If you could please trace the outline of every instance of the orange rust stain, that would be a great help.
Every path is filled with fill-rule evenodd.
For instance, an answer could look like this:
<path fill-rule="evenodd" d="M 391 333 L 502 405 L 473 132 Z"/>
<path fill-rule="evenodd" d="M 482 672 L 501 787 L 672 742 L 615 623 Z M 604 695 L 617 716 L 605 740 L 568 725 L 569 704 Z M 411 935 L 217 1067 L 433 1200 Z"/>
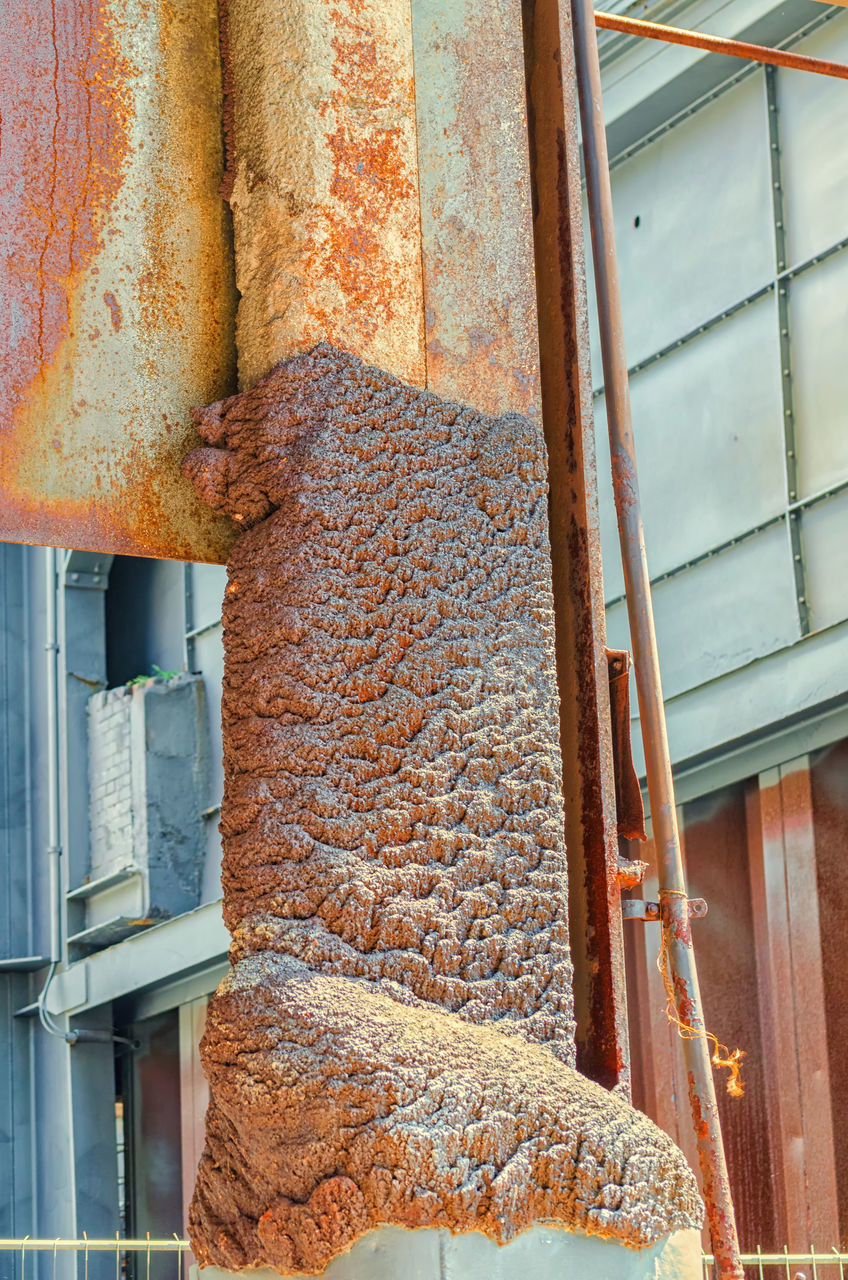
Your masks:
<path fill-rule="evenodd" d="M 378 279 L 383 274 L 384 260 L 380 235 L 395 202 L 408 199 L 414 195 L 414 186 L 405 173 L 399 144 L 401 131 L 398 127 L 375 130 L 370 136 L 354 137 L 347 125 L 343 125 L 327 139 L 334 158 L 334 174 L 331 184 L 331 194 L 343 204 L 346 216 L 337 221 L 335 229 L 336 250 L 327 266 L 350 301 L 362 306 L 369 302 L 390 311 L 391 279 Z M 373 297 L 374 284 L 384 285 L 381 296 Z M 372 314 L 369 322 L 376 324 L 376 316 Z"/>
<path fill-rule="evenodd" d="M 69 330 L 70 296 L 75 281 L 93 259 L 103 239 L 103 215 L 119 190 L 129 146 L 128 68 L 120 54 L 102 0 L 33 0 L 25 6 L 11 6 L 5 14 L 5 55 L 0 67 L 0 109 L 5 124 L 0 162 L 0 185 L 4 210 L 0 239 L 0 290 L 5 312 L 0 338 L 3 395 L 0 404 L 0 438 L 9 433 L 45 370 L 54 360 Z"/>

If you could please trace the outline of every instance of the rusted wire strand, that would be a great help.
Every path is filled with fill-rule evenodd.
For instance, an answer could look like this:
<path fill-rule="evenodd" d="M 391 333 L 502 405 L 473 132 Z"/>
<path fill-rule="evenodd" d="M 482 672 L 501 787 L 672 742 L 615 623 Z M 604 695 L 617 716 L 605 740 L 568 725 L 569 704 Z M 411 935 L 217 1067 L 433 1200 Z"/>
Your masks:
<path fill-rule="evenodd" d="M 662 927 L 659 953 L 657 957 L 657 967 L 662 978 L 666 999 L 666 1017 L 676 1028 L 681 1039 L 703 1038 L 714 1046 L 710 1059 L 715 1069 L 725 1069 L 731 1072 L 726 1082 L 726 1090 L 731 1097 L 740 1098 L 744 1096 L 744 1083 L 741 1077 L 741 1061 L 746 1055 L 744 1050 L 737 1048 L 731 1053 L 728 1047 L 720 1042 L 716 1036 L 706 1028 L 694 1027 L 682 1021 L 677 1014 L 668 951 L 668 932 Z M 660 897 L 673 896 L 687 898 L 684 893 L 667 890 Z"/>

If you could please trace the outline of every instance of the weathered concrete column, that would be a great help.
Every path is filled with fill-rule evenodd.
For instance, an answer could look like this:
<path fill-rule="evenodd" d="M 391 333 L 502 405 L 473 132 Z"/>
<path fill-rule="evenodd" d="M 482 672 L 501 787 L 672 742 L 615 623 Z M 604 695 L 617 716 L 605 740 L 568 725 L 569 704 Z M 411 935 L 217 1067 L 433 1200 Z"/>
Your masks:
<path fill-rule="evenodd" d="M 241 393 L 194 413 L 204 444 L 183 463 L 201 498 L 244 530 L 230 555 L 224 613 L 224 917 L 233 937 L 231 973 L 211 1002 L 202 1052 L 212 1100 L 189 1228 L 200 1268 L 273 1268 L 282 1275 L 377 1276 L 541 1275 L 595 1265 L 618 1277 L 663 1274 L 696 1277 L 701 1206 L 693 1176 L 671 1141 L 622 1099 L 581 1077 L 576 1071 L 544 440 L 538 420 L 503 408 L 537 414 L 529 206 L 520 212 L 514 247 L 479 289 L 478 270 L 491 254 L 467 209 L 450 211 L 474 122 L 426 183 L 435 216 L 421 219 L 416 157 L 453 147 L 448 121 L 458 102 L 454 83 L 445 120 L 413 97 L 413 39 L 431 90 L 457 53 L 458 32 L 427 3 L 412 25 L 406 3 L 229 0 L 226 17 L 229 171 L 240 297 L 238 332 Z M 482 395 L 488 414 L 422 389 L 447 377 Z M 499 47 L 510 57 L 521 29 L 509 27 L 511 1 L 496 5 Z M 482 328 L 498 289 L 511 289 L 513 315 Z M 510 153 L 508 193 L 527 175 L 527 157 Z M 523 125 L 517 96 L 508 116 L 512 152 Z M 463 191 L 497 197 L 484 171 Z M 489 219 L 515 231 L 508 203 Z M 462 315 L 462 270 L 476 298 Z M 458 272 L 451 290 L 440 289 L 440 269 Z"/>

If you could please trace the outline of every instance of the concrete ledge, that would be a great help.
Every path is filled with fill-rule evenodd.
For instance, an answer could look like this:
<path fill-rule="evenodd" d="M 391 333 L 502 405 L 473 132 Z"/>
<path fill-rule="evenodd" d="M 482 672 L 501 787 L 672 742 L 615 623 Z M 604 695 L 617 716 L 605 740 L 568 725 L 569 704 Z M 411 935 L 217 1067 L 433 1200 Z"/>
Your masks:
<path fill-rule="evenodd" d="M 647 1250 L 633 1250 L 614 1240 L 591 1237 L 550 1226 L 536 1226 L 502 1247 L 481 1232 L 453 1235 L 446 1230 L 426 1229 L 411 1231 L 397 1227 L 383 1227 L 365 1234 L 347 1253 L 334 1259 L 321 1275 L 327 1280 L 590 1280 L 702 1280 L 700 1233 L 694 1229 L 674 1233 Z M 255 1280 L 279 1280 L 279 1273 L 273 1270 L 233 1272 L 213 1267 L 198 1268 L 191 1268 L 191 1280 L 232 1280 L 239 1276 Z"/>

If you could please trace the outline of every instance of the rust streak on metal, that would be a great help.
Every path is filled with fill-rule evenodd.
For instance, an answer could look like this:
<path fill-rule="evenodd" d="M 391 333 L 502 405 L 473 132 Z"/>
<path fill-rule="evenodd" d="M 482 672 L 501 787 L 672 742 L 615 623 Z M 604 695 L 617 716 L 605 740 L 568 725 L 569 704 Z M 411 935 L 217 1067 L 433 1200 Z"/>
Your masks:
<path fill-rule="evenodd" d="M 329 232 L 326 242 L 314 242 L 303 266 L 307 275 L 322 272 L 335 281 L 362 329 L 364 343 L 370 344 L 377 329 L 395 326 L 402 308 L 405 281 L 387 268 L 384 241 L 394 209 L 417 202 L 417 187 L 408 154 L 408 131 L 404 125 L 373 119 L 363 129 L 357 109 L 351 110 L 351 103 L 389 103 L 401 90 L 411 113 L 414 83 L 385 57 L 376 34 L 352 5 L 346 13 L 340 5 L 333 13 L 337 30 L 331 41 L 334 56 L 333 73 L 336 86 L 321 113 L 332 117 L 337 125 L 326 139 L 333 167 L 329 190 L 334 213 L 328 217 Z M 334 316 L 316 311 L 316 319 L 326 335 L 332 332 Z"/>
<path fill-rule="evenodd" d="M 613 745 L 614 769 L 618 835 L 623 840 L 646 840 L 643 798 L 632 756 L 630 702 L 631 657 L 628 651 L 607 650 Z"/>
<path fill-rule="evenodd" d="M 744 1280 L 738 1241 L 692 943 L 682 857 L 669 752 L 650 585 L 640 507 L 615 244 L 611 189 L 603 114 L 600 69 L 591 0 L 571 0 L 590 224 L 591 228 L 613 479 L 654 835 L 657 852 L 664 952 L 670 974 L 679 1022 L 695 1034 L 681 1036 L 714 1254 L 720 1280 Z"/>
<path fill-rule="evenodd" d="M 55 0 L 51 5 L 13 6 L 4 14 L 6 54 L 0 67 L 3 131 L 3 168 L 0 182 L 5 210 L 0 240 L 0 293 L 7 309 L 7 322 L 0 327 L 0 365 L 3 371 L 3 396 L 0 402 L 0 466 L 5 502 L 26 512 L 28 506 L 20 485 L 20 470 L 31 444 L 29 406 L 41 396 L 48 371 L 70 333 L 73 318 L 70 297 L 73 286 L 103 243 L 104 217 L 120 187 L 129 149 L 130 106 L 126 89 L 127 65 L 120 53 L 102 3 Z"/>
<path fill-rule="evenodd" d="M 782 50 L 639 19 L 598 11 L 594 12 L 595 25 L 599 28 L 717 53 L 785 68 L 800 70 L 848 80 L 848 66 L 830 61 Z"/>
<path fill-rule="evenodd" d="M 575 970 L 578 1066 L 588 1076 L 607 1086 L 630 1087 L 612 743 L 605 643 L 582 225 L 576 91 L 570 26 L 556 0 L 524 0 L 523 13 L 539 330 L 542 412 L 549 458 L 550 504 L 549 512 L 556 616 L 556 646 L 569 870 L 570 930 Z"/>

